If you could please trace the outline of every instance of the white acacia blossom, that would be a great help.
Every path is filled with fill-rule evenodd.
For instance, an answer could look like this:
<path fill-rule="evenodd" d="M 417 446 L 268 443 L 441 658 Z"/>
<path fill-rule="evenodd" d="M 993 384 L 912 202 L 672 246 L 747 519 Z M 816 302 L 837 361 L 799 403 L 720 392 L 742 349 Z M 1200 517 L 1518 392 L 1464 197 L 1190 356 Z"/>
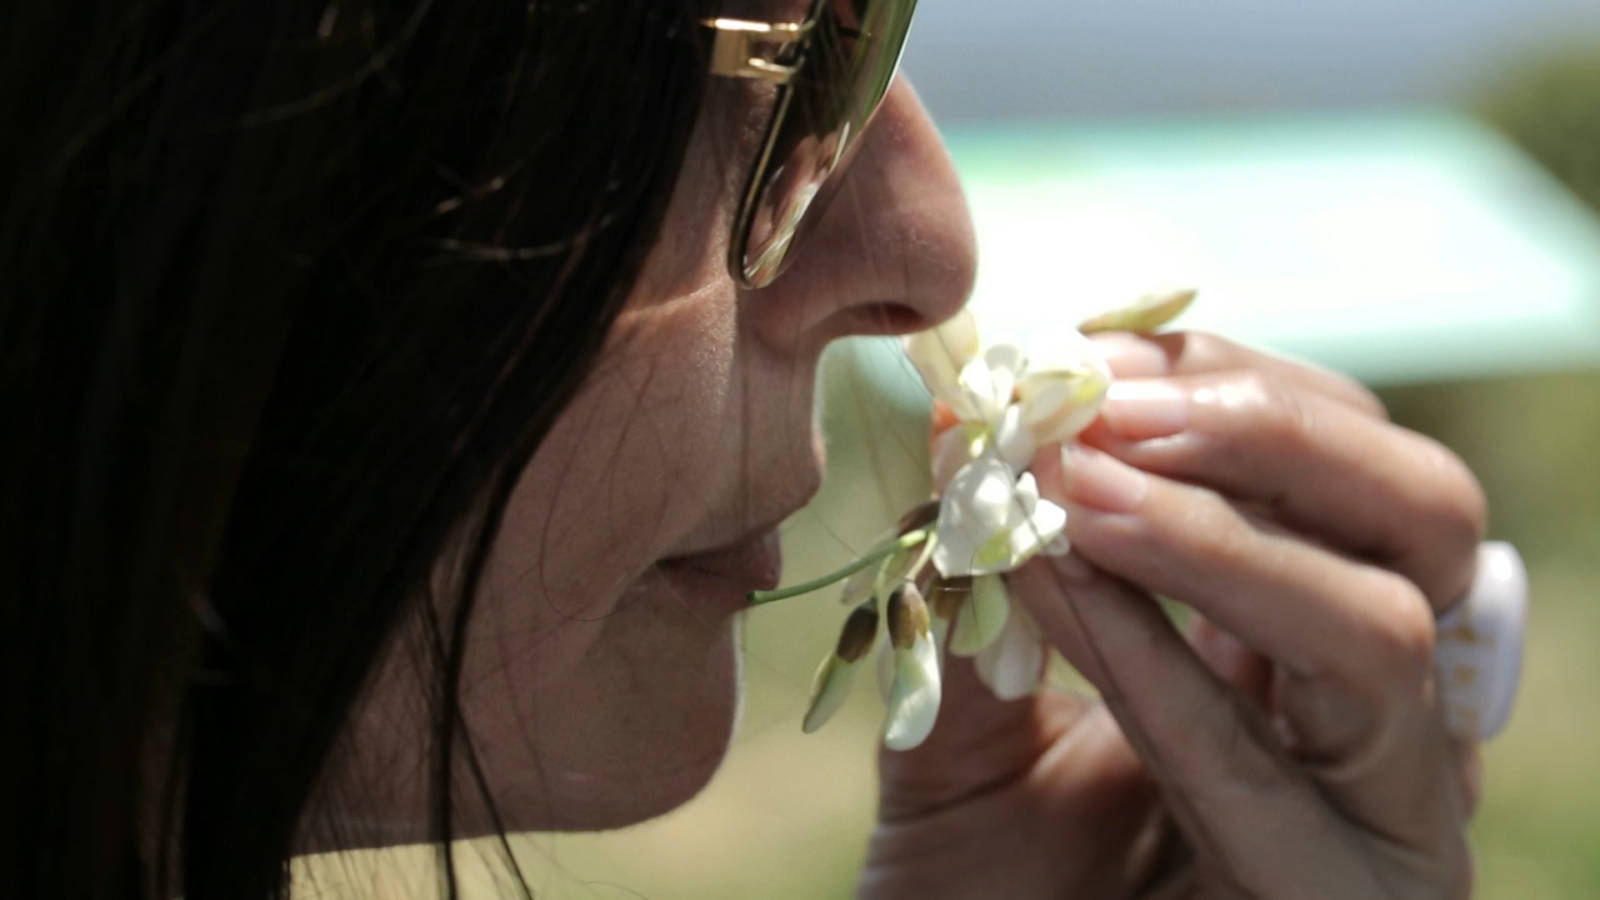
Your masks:
<path fill-rule="evenodd" d="M 1066 554 L 1066 510 L 1040 496 L 1028 465 L 1039 449 L 1072 440 L 1094 420 L 1112 378 L 1108 365 L 1084 332 L 1110 330 L 1153 331 L 1183 311 L 1194 297 L 1193 290 L 1148 295 L 1063 333 L 1035 333 L 1023 342 L 983 344 L 974 316 L 965 311 L 938 327 L 907 337 L 903 348 L 933 397 L 933 432 L 930 463 L 934 499 L 909 512 L 889 538 L 843 571 L 784 590 L 751 595 L 754 603 L 790 597 L 845 579 L 843 600 L 851 609 L 837 645 L 818 669 L 803 729 L 815 731 L 842 705 L 861 662 L 877 644 L 879 681 L 888 709 L 882 738 L 889 749 L 903 750 L 918 746 L 932 730 L 941 702 L 941 651 L 972 658 L 978 676 L 1001 700 L 1019 699 L 1036 690 L 1049 655 L 1039 630 L 1021 607 L 1010 602 L 1002 577 L 1038 554 Z"/>

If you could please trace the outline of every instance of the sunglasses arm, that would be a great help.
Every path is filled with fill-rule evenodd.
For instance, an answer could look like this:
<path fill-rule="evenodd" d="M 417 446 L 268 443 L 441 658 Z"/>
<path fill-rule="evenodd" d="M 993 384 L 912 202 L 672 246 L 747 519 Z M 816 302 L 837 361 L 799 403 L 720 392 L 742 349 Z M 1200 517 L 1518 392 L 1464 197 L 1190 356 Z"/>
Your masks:
<path fill-rule="evenodd" d="M 811 29 L 812 23 L 782 23 L 760 22 L 718 17 L 702 23 L 713 35 L 710 70 L 714 75 L 761 80 L 786 85 L 794 76 L 799 66 L 774 61 L 785 56 L 785 51 L 799 43 Z"/>

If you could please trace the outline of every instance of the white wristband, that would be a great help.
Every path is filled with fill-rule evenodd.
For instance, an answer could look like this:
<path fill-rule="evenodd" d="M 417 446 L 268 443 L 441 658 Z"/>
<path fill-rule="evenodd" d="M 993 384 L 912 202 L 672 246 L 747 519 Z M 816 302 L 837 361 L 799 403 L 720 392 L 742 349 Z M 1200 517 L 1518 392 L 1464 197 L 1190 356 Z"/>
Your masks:
<path fill-rule="evenodd" d="M 1435 659 L 1437 684 L 1448 727 L 1455 737 L 1470 740 L 1486 740 L 1502 730 L 1509 718 L 1519 680 L 1529 592 L 1526 570 L 1518 552 L 1507 542 L 1487 542 L 1479 546 L 1477 575 L 1466 597 L 1438 620 Z"/>

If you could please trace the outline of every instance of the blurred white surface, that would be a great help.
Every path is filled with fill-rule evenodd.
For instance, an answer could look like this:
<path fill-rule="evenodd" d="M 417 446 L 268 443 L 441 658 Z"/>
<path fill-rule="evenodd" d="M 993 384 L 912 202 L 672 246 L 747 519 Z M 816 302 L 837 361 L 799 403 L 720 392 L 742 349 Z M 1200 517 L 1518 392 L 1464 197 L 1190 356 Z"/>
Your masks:
<path fill-rule="evenodd" d="M 1052 126 L 956 129 L 948 139 L 969 194 L 980 243 L 980 275 L 972 302 L 981 319 L 999 323 L 1070 322 L 1168 285 L 1198 287 L 1202 297 L 1182 322 L 1320 361 L 1373 382 L 1415 381 L 1600 364 L 1600 227 L 1586 209 L 1499 136 L 1468 118 L 1444 112 L 1412 111 L 1339 116 L 1212 119 L 1092 128 Z"/>
<path fill-rule="evenodd" d="M 1318 362 L 1373 384 L 1418 382 L 1600 366 L 1600 223 L 1562 187 L 1497 134 L 1464 115 L 1426 109 L 1357 114 L 1176 119 L 1106 125 L 976 124 L 945 129 L 948 145 L 964 180 L 977 231 L 981 264 L 971 304 L 986 327 L 1009 334 L 1036 328 L 1063 328 L 1150 291 L 1173 287 L 1198 287 L 1201 297 L 1179 323 Z M 926 397 L 892 342 L 865 341 L 852 350 L 864 375 L 908 409 L 922 409 Z"/>
<path fill-rule="evenodd" d="M 1341 0 L 1334 2 L 1284 2 L 1277 0 L 1010 0 L 922 0 L 904 65 L 933 113 L 942 122 L 970 119 L 1147 115 L 1210 109 L 1308 109 L 1456 100 L 1491 78 L 1506 62 L 1530 50 L 1565 41 L 1600 38 L 1600 0 Z"/>

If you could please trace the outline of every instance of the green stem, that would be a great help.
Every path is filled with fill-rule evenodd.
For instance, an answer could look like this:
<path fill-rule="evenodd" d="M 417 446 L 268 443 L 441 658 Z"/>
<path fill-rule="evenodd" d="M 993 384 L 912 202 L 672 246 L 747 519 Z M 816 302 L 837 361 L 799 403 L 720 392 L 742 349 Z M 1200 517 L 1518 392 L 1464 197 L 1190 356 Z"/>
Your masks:
<path fill-rule="evenodd" d="M 930 529 L 925 528 L 911 531 L 878 545 L 862 557 L 834 572 L 790 587 L 769 591 L 752 591 L 748 597 L 750 605 L 760 605 L 812 592 L 844 579 L 866 567 L 895 553 L 914 546 L 928 539 L 931 533 Z"/>

